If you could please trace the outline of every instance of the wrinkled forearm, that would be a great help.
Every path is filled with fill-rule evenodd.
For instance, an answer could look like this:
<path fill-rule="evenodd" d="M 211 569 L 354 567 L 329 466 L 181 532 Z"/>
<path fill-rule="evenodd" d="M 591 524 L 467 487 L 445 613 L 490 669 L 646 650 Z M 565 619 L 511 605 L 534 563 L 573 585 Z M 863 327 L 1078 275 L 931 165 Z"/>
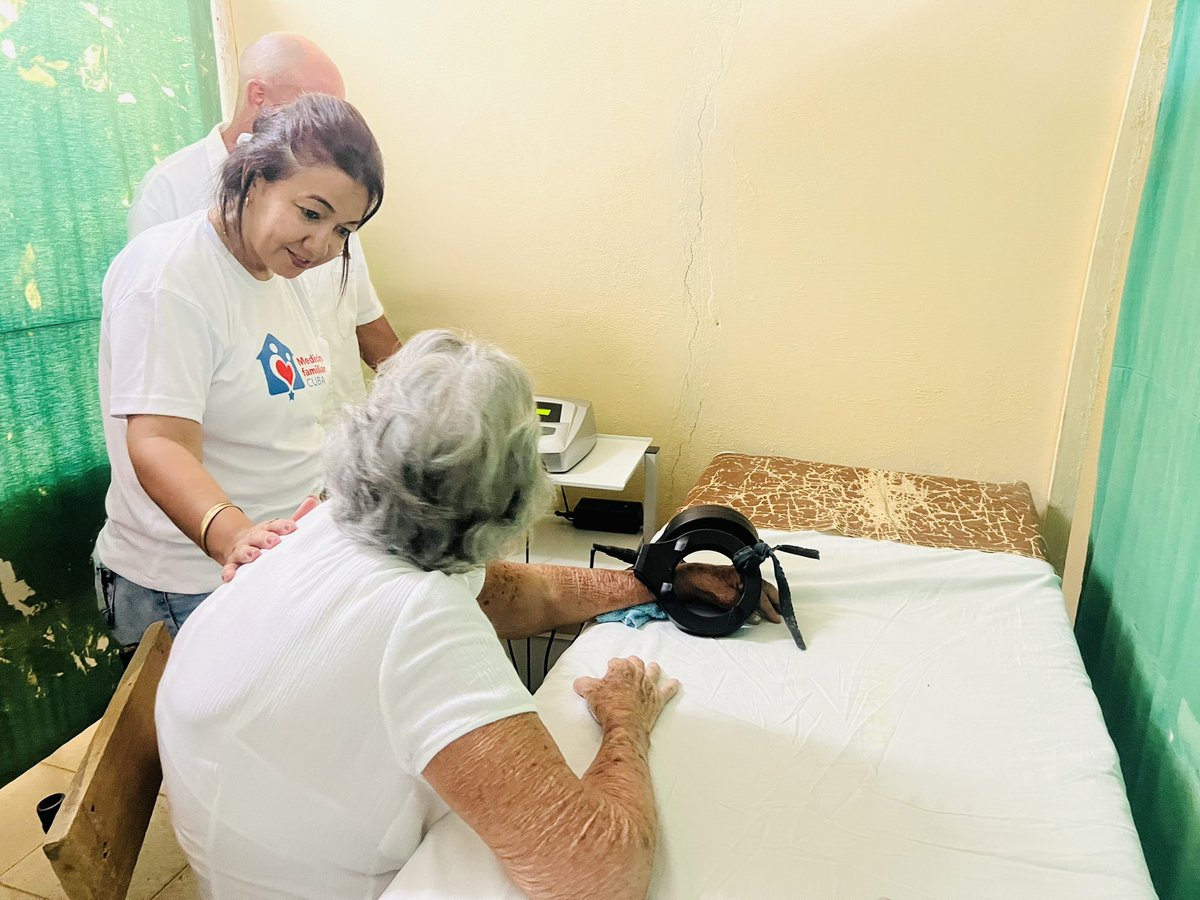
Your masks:
<path fill-rule="evenodd" d="M 606 729 L 597 755 L 581 780 L 569 771 L 542 724 L 532 714 L 482 728 L 460 739 L 466 746 L 458 748 L 473 764 L 452 768 L 453 758 L 435 759 L 424 775 L 489 845 L 514 883 L 532 898 L 640 898 L 647 895 L 657 838 L 657 819 L 648 763 L 649 736 L 644 729 L 617 727 Z M 491 779 L 500 759 L 505 773 L 495 792 L 462 789 L 477 779 Z M 558 765 L 545 765 L 548 751 L 558 759 Z"/>
<path fill-rule="evenodd" d="M 603 613 L 646 602 L 653 598 L 648 589 L 629 571 L 548 565 L 536 565 L 496 561 L 488 564 L 485 582 L 478 599 L 481 607 L 503 639 L 526 637 L 564 626 L 578 624 Z"/>
<path fill-rule="evenodd" d="M 594 884 L 608 884 L 607 897 L 645 897 L 650 883 L 657 840 L 658 822 L 648 760 L 650 738 L 648 733 L 640 730 L 618 728 L 606 730 L 600 750 L 582 780 L 588 788 L 597 792 L 601 811 L 588 825 L 625 858 L 620 869 L 595 872 Z M 581 842 L 589 839 L 586 827 L 576 838 Z"/>

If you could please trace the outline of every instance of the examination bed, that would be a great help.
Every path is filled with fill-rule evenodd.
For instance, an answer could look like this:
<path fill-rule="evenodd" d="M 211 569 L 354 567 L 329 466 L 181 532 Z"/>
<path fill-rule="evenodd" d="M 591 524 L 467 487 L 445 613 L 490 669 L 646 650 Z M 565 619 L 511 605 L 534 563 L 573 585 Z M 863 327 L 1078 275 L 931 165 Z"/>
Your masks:
<path fill-rule="evenodd" d="M 800 653 L 783 626 L 763 623 L 718 640 L 689 636 L 664 621 L 635 630 L 616 623 L 589 626 L 558 662 L 536 695 L 538 709 L 573 769 L 583 773 L 599 745 L 599 730 L 571 686 L 575 676 L 602 673 L 609 657 L 635 654 L 658 662 L 684 685 L 654 731 L 650 757 L 662 828 L 650 896 L 768 898 L 1142 898 L 1154 896 L 1127 803 L 1117 758 L 1071 634 L 1057 577 L 1047 563 L 1029 490 L 1024 484 L 995 484 L 723 453 L 706 470 L 684 504 L 729 504 L 751 518 L 765 540 L 817 548 L 820 561 L 781 555 L 808 650 Z M 518 897 L 489 850 L 456 816 L 449 815 L 435 824 L 386 897 Z"/>

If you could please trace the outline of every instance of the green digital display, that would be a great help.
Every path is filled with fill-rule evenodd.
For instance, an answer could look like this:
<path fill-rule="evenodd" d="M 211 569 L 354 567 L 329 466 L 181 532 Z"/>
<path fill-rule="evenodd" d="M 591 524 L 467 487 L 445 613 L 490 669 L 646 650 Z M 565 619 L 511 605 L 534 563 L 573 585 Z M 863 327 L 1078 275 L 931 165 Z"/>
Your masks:
<path fill-rule="evenodd" d="M 561 421 L 563 407 L 561 403 L 557 403 L 547 398 L 535 398 L 535 409 L 538 416 L 542 421 L 549 423 L 557 423 Z"/>

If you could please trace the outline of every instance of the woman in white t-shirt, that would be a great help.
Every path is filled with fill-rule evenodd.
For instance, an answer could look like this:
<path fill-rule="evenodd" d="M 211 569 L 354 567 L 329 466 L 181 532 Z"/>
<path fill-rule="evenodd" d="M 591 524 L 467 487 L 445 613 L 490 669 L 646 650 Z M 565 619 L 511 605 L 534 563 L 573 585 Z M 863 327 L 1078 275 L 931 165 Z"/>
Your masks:
<path fill-rule="evenodd" d="M 218 176 L 215 208 L 149 229 L 131 241 L 112 263 L 104 281 L 99 363 L 100 400 L 112 478 L 106 501 L 107 518 L 95 550 L 99 599 L 119 642 L 134 643 L 150 623 L 163 618 L 173 633 L 193 609 L 233 571 L 294 529 L 297 507 L 321 489 L 320 448 L 324 436 L 320 421 L 330 382 L 329 349 L 308 298 L 293 280 L 303 272 L 341 255 L 344 279 L 349 259 L 348 237 L 377 213 L 383 198 L 383 160 L 369 127 L 350 103 L 314 93 L 260 114 L 248 139 L 232 150 Z"/>
<path fill-rule="evenodd" d="M 418 334 L 383 366 L 368 399 L 345 414 L 328 439 L 326 466 L 330 498 L 278 544 L 214 593 L 194 615 L 175 643 L 155 703 L 159 747 L 173 824 L 206 898 L 366 898 L 381 895 L 433 822 L 452 809 L 492 848 L 514 882 L 530 896 L 625 898 L 646 895 L 658 830 L 648 764 L 650 730 L 679 685 L 637 659 L 612 660 L 605 676 L 575 682 L 604 733 L 596 758 L 582 778 L 569 769 L 497 639 L 581 619 L 614 604 L 646 599 L 630 572 L 596 572 L 609 579 L 544 593 L 556 567 L 514 565 L 506 582 L 503 565 L 485 564 L 523 534 L 547 493 L 536 447 L 540 433 L 527 376 L 515 361 L 494 347 L 441 331 Z M 589 570 L 561 570 L 573 583 Z"/>

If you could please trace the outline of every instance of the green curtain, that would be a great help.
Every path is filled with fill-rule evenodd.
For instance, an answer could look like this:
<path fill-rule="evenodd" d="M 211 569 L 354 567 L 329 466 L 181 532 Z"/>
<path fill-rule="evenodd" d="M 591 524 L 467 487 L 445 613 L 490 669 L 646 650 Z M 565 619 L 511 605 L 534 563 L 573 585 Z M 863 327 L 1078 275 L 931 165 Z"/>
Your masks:
<path fill-rule="evenodd" d="M 5 290 L 0 309 L 0 785 L 14 777 L 101 714 L 120 673 L 96 606 L 89 557 L 101 523 L 108 473 L 97 396 L 97 349 L 101 283 L 109 263 L 125 242 L 125 218 L 136 182 L 157 160 L 202 136 L 221 117 L 209 0 L 115 0 L 95 3 L 76 0 L 6 0 L 0 7 L 0 283 Z"/>
<path fill-rule="evenodd" d="M 1079 644 L 1120 757 L 1134 816 L 1154 882 L 1164 900 L 1200 897 L 1200 0 L 1180 0 L 1154 149 L 1136 231 L 1118 327 L 1105 416 L 1090 551 L 1076 631 Z"/>

